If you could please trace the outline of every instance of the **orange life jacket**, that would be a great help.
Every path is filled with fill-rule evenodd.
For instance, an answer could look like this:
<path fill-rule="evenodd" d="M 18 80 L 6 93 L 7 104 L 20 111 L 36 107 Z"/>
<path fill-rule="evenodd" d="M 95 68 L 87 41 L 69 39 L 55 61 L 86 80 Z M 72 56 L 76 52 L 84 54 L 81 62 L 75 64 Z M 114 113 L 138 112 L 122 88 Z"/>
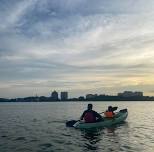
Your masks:
<path fill-rule="evenodd" d="M 84 117 L 84 121 L 87 123 L 91 123 L 96 122 L 96 118 L 93 113 L 94 112 L 86 112 Z"/>
<path fill-rule="evenodd" d="M 113 112 L 106 111 L 105 113 L 104 113 L 107 118 L 113 118 L 114 116 Z"/>

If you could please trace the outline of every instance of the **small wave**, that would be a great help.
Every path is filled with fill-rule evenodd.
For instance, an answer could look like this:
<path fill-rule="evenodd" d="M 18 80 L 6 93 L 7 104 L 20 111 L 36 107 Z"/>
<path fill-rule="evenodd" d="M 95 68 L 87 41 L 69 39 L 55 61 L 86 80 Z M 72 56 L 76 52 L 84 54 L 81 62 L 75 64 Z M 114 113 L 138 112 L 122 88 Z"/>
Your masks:
<path fill-rule="evenodd" d="M 122 146 L 126 149 L 131 149 L 131 147 L 126 145 Z"/>
<path fill-rule="evenodd" d="M 36 122 L 39 120 L 35 118 L 31 121 Z"/>
<path fill-rule="evenodd" d="M 14 140 L 26 140 L 26 138 L 24 137 L 19 137 Z"/>
<path fill-rule="evenodd" d="M 48 148 L 54 146 L 50 143 L 46 143 L 38 145 L 43 148 Z"/>
<path fill-rule="evenodd" d="M 5 135 L 0 136 L 3 138 L 4 138 L 8 137 Z"/>
<path fill-rule="evenodd" d="M 125 145 L 121 147 L 120 146 L 120 150 L 125 152 L 126 151 L 131 151 L 132 147 L 128 146 L 129 145 Z"/>
<path fill-rule="evenodd" d="M 62 136 L 71 137 L 71 136 L 72 135 L 63 133 L 61 134 Z"/>
<path fill-rule="evenodd" d="M 55 143 L 62 144 L 66 141 L 65 140 L 57 139 L 53 139 L 54 144 Z"/>
<path fill-rule="evenodd" d="M 86 143 L 84 147 L 88 150 L 97 150 L 98 148 L 98 147 L 91 144 Z"/>
<path fill-rule="evenodd" d="M 40 141 L 36 139 L 32 139 L 32 140 L 29 141 L 31 142 L 36 142 Z"/>
<path fill-rule="evenodd" d="M 57 120 L 53 121 L 48 121 L 48 123 L 66 123 L 66 121 L 64 120 Z"/>

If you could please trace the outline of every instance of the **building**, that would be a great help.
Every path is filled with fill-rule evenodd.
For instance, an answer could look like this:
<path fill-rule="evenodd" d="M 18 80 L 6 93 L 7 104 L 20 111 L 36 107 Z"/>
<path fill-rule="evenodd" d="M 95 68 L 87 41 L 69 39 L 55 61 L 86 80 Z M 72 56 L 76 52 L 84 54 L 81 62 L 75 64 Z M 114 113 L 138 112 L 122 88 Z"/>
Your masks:
<path fill-rule="evenodd" d="M 68 100 L 68 92 L 61 92 L 61 100 L 64 100 L 62 101 L 67 100 Z"/>
<path fill-rule="evenodd" d="M 87 101 L 89 99 L 93 99 L 97 97 L 97 94 L 87 94 L 86 97 Z"/>
<path fill-rule="evenodd" d="M 85 100 L 84 96 L 81 96 L 77 99 L 80 101 L 84 101 Z"/>
<path fill-rule="evenodd" d="M 58 101 L 58 92 L 54 91 L 51 93 L 51 96 L 52 100 L 57 101 Z"/>
<path fill-rule="evenodd" d="M 135 97 L 136 96 L 138 96 L 142 97 L 143 96 L 143 92 L 134 92 Z"/>
<path fill-rule="evenodd" d="M 125 91 L 122 93 L 118 93 L 118 96 L 123 97 L 143 97 L 143 92 L 135 92 L 129 91 Z"/>

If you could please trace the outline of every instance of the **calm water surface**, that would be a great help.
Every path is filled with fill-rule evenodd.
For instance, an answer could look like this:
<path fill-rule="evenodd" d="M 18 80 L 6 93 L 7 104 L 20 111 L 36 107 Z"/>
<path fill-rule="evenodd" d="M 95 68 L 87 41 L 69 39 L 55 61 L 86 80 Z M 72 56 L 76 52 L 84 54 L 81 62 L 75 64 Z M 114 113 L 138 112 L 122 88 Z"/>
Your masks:
<path fill-rule="evenodd" d="M 72 128 L 68 128 L 64 125 L 66 121 L 72 119 L 78 119 L 83 110 L 85 109 L 88 103 L 86 102 L 67 102 L 51 103 L 0 103 L 0 152 L 81 152 L 85 151 L 92 152 L 138 152 L 136 151 L 145 152 L 154 152 L 154 102 L 93 102 L 94 106 L 94 110 L 101 112 L 105 110 L 108 105 L 117 106 L 121 109 L 124 108 L 128 108 L 129 115 L 125 123 L 115 127 L 111 128 L 106 128 L 98 130 L 91 132 L 83 131 Z"/>

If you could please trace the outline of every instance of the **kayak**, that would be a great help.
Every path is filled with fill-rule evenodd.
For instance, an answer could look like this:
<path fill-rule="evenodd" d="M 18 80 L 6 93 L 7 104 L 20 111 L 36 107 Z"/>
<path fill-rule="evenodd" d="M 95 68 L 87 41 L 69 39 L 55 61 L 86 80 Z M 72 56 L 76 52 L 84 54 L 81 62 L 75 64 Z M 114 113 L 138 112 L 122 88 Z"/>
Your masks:
<path fill-rule="evenodd" d="M 97 122 L 93 123 L 86 123 L 82 121 L 71 120 L 71 121 L 66 122 L 66 126 L 71 127 L 73 127 L 79 129 L 88 129 L 95 128 L 108 127 L 118 124 L 119 124 L 125 121 L 128 115 L 128 113 L 127 109 L 123 109 L 121 110 L 115 114 L 116 115 L 112 118 L 109 118 L 103 117 L 102 121 Z"/>

